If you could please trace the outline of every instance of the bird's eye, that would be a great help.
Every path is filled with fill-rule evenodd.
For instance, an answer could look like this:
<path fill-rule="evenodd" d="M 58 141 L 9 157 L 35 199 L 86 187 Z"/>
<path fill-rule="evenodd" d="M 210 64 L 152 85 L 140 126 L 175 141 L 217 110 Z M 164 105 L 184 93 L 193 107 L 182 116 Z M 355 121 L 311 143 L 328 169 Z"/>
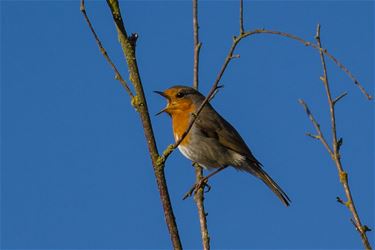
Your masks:
<path fill-rule="evenodd" d="M 182 98 L 184 95 L 184 93 L 182 92 L 178 92 L 176 95 L 177 98 Z"/>

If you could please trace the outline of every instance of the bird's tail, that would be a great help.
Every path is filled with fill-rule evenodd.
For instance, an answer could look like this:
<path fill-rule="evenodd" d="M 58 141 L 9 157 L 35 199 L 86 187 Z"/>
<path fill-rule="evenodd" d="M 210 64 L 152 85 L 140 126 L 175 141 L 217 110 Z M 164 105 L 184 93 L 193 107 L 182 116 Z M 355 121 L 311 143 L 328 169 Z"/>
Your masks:
<path fill-rule="evenodd" d="M 289 205 L 291 201 L 287 195 L 277 183 L 262 169 L 262 167 L 261 163 L 248 160 L 246 166 L 247 167 L 242 167 L 241 170 L 244 170 L 256 176 L 262 180 L 276 195 L 284 204 L 284 205 L 289 206 Z"/>

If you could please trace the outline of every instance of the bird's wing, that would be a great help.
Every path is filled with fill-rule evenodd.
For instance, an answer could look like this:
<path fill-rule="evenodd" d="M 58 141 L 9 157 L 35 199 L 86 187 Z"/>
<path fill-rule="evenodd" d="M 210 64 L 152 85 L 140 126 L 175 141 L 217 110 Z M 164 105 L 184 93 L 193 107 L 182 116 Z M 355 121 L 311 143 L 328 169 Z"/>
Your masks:
<path fill-rule="evenodd" d="M 247 157 L 249 160 L 253 161 L 258 162 L 255 158 L 246 144 L 240 135 L 233 126 L 222 117 L 211 107 L 203 108 L 202 112 L 196 121 L 196 125 L 201 131 L 204 135 L 208 137 L 217 139 L 220 144 L 229 149 Z"/>

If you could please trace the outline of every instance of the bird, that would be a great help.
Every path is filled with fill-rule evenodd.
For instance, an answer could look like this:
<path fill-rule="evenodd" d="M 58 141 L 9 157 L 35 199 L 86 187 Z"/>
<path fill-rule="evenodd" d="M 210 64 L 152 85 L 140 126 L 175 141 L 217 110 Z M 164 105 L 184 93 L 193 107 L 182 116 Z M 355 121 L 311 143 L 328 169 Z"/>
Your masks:
<path fill-rule="evenodd" d="M 178 146 L 179 151 L 187 158 L 193 162 L 198 164 L 206 169 L 220 171 L 226 167 L 231 166 L 238 170 L 249 173 L 257 177 L 265 183 L 281 201 L 284 205 L 289 206 L 291 201 L 287 195 L 282 189 L 265 171 L 262 164 L 256 159 L 245 142 L 235 128 L 228 122 L 214 109 L 212 105 L 208 102 L 203 108 L 193 124 L 189 132 L 183 139 Z M 167 99 L 167 106 L 156 114 L 167 113 L 171 118 L 174 138 L 177 143 L 187 129 L 193 116 L 205 99 L 205 96 L 192 87 L 180 85 L 176 85 L 169 88 L 164 91 L 153 91 Z"/>

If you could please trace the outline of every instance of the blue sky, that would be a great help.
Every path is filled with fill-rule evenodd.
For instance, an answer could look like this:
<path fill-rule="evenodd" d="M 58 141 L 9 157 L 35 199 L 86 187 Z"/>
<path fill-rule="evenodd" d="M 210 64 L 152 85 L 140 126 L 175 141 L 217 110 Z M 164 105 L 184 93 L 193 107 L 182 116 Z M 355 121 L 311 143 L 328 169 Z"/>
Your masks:
<path fill-rule="evenodd" d="M 79 10 L 79 1 L 1 1 L 1 248 L 7 249 L 90 249 L 171 248 L 151 165 L 138 115 L 131 106 L 127 95 L 100 53 Z M 207 194 L 206 203 L 212 247 L 249 249 L 270 248 L 341 248 L 356 249 L 362 247 L 359 237 L 349 220 L 351 214 L 336 201 L 336 196 L 344 197 L 334 166 L 321 144 L 305 136 L 305 132 L 315 132 L 297 99 L 305 99 L 329 139 L 329 117 L 323 86 L 318 77 L 322 74 L 318 52 L 285 38 L 268 35 L 258 35 L 242 41 L 237 51 L 242 56 L 230 64 L 222 80 L 225 86 L 211 104 L 236 127 L 266 170 L 290 196 L 293 204 L 288 209 L 259 181 L 251 176 L 228 169 L 211 180 L 212 190 Z M 367 1 L 245 1 L 245 29 L 264 28 L 289 32 L 313 41 L 317 23 L 322 25 L 322 44 L 346 65 L 370 92 L 374 95 L 374 2 Z M 178 84 L 191 85 L 193 59 L 191 1 L 122 1 L 121 5 L 128 32 L 138 32 L 137 54 L 140 71 L 151 114 L 155 113 L 165 106 L 164 100 L 152 92 Z M 337 107 L 338 134 L 344 138 L 342 158 L 363 223 L 374 228 L 374 103 L 366 100 L 344 73 L 329 61 L 328 71 L 334 96 L 348 90 L 348 95 Z M 239 32 L 238 1 L 202 1 L 199 8 L 201 48 L 201 92 L 208 93 L 231 44 L 231 37 Z M 193 199 L 182 201 L 182 197 L 194 180 L 193 167 L 177 150 L 167 162 L 166 175 L 182 242 L 185 248 L 201 248 L 199 223 Z M 104 1 L 87 1 L 87 11 L 108 52 L 126 78 L 127 72 L 111 16 Z M 159 150 L 173 142 L 170 119 L 165 115 L 152 118 Z M 373 232 L 368 237 L 375 244 Z"/>

